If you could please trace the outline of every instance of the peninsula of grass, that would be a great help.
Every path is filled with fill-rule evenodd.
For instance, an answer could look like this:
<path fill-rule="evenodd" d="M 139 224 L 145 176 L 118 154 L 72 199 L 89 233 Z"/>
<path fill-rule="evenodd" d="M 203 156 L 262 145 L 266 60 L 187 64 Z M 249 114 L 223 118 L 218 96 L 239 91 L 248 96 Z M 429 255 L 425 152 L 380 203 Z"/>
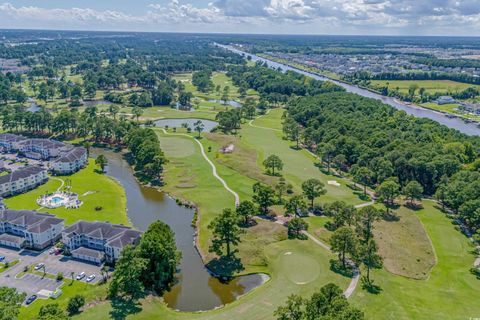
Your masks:
<path fill-rule="evenodd" d="M 14 259 L 16 260 L 8 261 L 8 265 L 7 263 L 0 263 L 0 273 L 1 273 L 14 266 L 19 263 L 19 261 L 18 259 Z"/>
<path fill-rule="evenodd" d="M 88 165 L 83 169 L 69 176 L 59 176 L 51 177 L 47 183 L 31 191 L 5 199 L 6 206 L 11 209 L 21 209 L 36 210 L 53 214 L 61 218 L 65 219 L 65 224 L 72 224 L 78 220 L 93 221 L 107 221 L 111 223 L 130 225 L 126 213 L 126 198 L 125 191 L 118 182 L 104 174 L 99 173 L 93 159 L 89 159 Z M 67 209 L 63 207 L 52 209 L 40 207 L 36 202 L 37 198 L 44 194 L 54 192 L 61 187 L 62 183 L 60 179 L 64 181 L 68 179 L 71 181 L 72 191 L 78 194 L 80 199 L 84 204 L 77 209 Z"/>

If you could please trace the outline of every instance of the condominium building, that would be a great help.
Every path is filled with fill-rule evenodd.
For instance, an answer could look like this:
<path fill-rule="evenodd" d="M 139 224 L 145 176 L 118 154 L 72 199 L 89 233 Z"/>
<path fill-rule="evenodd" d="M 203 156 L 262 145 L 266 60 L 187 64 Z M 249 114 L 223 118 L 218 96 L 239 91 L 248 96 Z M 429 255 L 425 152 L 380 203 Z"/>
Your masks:
<path fill-rule="evenodd" d="M 63 154 L 58 158 L 51 162 L 50 168 L 54 174 L 60 174 L 62 175 L 74 173 L 84 167 L 87 161 L 87 152 L 85 148 L 81 147 L 75 147 Z"/>
<path fill-rule="evenodd" d="M 61 233 L 64 228 L 64 220 L 47 213 L 42 213 L 34 211 L 24 210 L 15 210 L 5 209 L 0 211 L 0 245 L 12 247 L 19 249 L 26 247 L 36 249 L 43 249 L 48 246 L 53 244 L 61 238 Z"/>
<path fill-rule="evenodd" d="M 9 196 L 24 192 L 32 189 L 48 181 L 48 175 L 46 169 L 38 166 L 27 166 L 14 171 L 4 176 L 0 176 L 0 197 Z"/>
<path fill-rule="evenodd" d="M 130 244 L 137 244 L 140 238 L 142 233 L 125 226 L 103 222 L 93 222 L 79 221 L 74 224 L 64 229 L 62 233 L 62 241 L 68 249 L 74 258 L 98 264 L 104 261 L 111 263 L 115 262 L 120 256 L 120 254 L 124 247 Z"/>
<path fill-rule="evenodd" d="M 0 147 L 2 147 L 4 151 L 9 152 L 15 151 L 19 150 L 21 142 L 27 140 L 27 138 L 23 136 L 9 133 L 3 133 L 1 134 L 0 135 Z"/>
<path fill-rule="evenodd" d="M 59 141 L 48 139 L 41 139 L 36 138 L 32 139 L 29 139 L 19 142 L 19 152 L 23 153 L 26 157 L 39 160 L 47 160 L 51 158 L 55 158 L 61 154 L 61 149 L 67 145 Z"/>

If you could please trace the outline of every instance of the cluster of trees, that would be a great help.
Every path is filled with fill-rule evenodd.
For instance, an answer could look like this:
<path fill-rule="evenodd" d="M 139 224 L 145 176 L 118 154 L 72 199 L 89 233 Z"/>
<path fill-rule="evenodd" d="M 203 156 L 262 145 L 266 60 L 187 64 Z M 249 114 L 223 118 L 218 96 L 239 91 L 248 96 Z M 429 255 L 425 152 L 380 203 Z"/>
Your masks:
<path fill-rule="evenodd" d="M 166 159 L 160 147 L 160 143 L 157 135 L 151 128 L 140 128 L 136 127 L 129 131 L 125 140 L 126 144 L 130 150 L 135 166 L 135 171 L 143 177 L 151 181 L 160 181 L 163 170 L 163 166 L 166 162 Z"/>
<path fill-rule="evenodd" d="M 192 78 L 192 84 L 197 87 L 198 91 L 203 92 L 207 92 L 213 89 L 214 85 L 211 79 L 212 73 L 210 70 L 204 70 L 193 73 Z"/>
<path fill-rule="evenodd" d="M 139 244 L 135 246 L 130 245 L 124 248 L 113 273 L 109 289 L 109 293 L 112 298 L 127 300 L 135 300 L 143 296 L 147 290 L 161 295 L 172 284 L 180 258 L 180 254 L 177 250 L 173 233 L 168 225 L 160 221 L 151 224 L 148 229 L 142 236 Z"/>
<path fill-rule="evenodd" d="M 236 130 L 240 128 L 242 121 L 251 119 L 255 116 L 258 105 L 253 98 L 247 98 L 244 103 L 240 108 L 235 108 L 225 111 L 220 111 L 216 116 L 216 120 L 218 121 L 220 129 L 224 132 L 236 132 Z"/>
<path fill-rule="evenodd" d="M 309 298 L 303 298 L 298 295 L 290 295 L 286 301 L 285 305 L 278 307 L 274 314 L 277 320 L 309 320 L 318 319 L 341 320 L 363 320 L 364 316 L 363 312 L 356 308 L 350 305 L 348 301 L 343 294 L 342 290 L 335 284 L 329 283 L 316 292 Z"/>
<path fill-rule="evenodd" d="M 326 92 L 337 91 L 343 91 L 345 90 L 341 87 L 329 82 L 318 81 L 293 71 L 288 71 L 284 73 L 273 70 L 258 62 L 255 66 L 230 66 L 227 75 L 231 77 L 234 84 L 241 88 L 251 88 L 256 90 L 260 95 L 260 100 L 259 105 L 264 108 L 268 106 L 276 106 L 286 103 L 289 97 L 293 95 L 301 96 L 310 95 L 314 95 Z"/>
<path fill-rule="evenodd" d="M 478 156 L 480 140 L 474 137 L 469 137 L 439 124 L 431 120 L 409 116 L 405 112 L 399 111 L 378 101 L 347 93 L 327 93 L 312 97 L 300 97 L 291 99 L 288 108 L 288 117 L 292 117 L 300 126 L 301 141 L 305 146 L 318 154 L 327 169 L 333 166 L 339 170 L 350 172 L 357 177 L 357 181 L 365 185 L 377 186 L 393 176 L 402 189 L 411 181 L 418 181 L 427 195 L 433 195 L 444 176 L 448 177 L 459 171 L 461 167 L 474 161 Z"/>
<path fill-rule="evenodd" d="M 4 74 L 0 72 L 0 104 L 6 104 L 9 100 L 13 100 L 18 103 L 22 103 L 26 101 L 27 97 L 23 90 L 19 87 L 22 81 L 21 75 L 18 73 L 12 73 L 11 72 Z"/>
<path fill-rule="evenodd" d="M 342 201 L 335 201 L 324 206 L 324 214 L 332 218 L 332 222 L 328 227 L 335 230 L 330 240 L 331 250 L 338 254 L 339 263 L 336 267 L 346 270 L 356 266 L 364 265 L 367 272 L 363 279 L 364 285 L 368 288 L 372 288 L 374 282 L 370 277 L 370 270 L 376 268 L 381 268 L 382 264 L 382 259 L 378 253 L 378 249 L 373 234 L 374 223 L 381 218 L 383 212 L 372 206 L 368 206 L 358 210 L 352 206 L 347 205 Z"/>

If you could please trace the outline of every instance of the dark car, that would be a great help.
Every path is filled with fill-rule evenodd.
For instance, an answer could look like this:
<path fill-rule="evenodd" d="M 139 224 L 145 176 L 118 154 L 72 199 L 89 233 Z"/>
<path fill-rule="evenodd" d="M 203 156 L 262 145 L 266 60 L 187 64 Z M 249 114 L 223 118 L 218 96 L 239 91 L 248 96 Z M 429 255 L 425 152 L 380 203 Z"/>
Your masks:
<path fill-rule="evenodd" d="M 33 295 L 31 296 L 26 300 L 26 304 L 28 305 L 30 304 L 37 299 L 37 295 Z"/>

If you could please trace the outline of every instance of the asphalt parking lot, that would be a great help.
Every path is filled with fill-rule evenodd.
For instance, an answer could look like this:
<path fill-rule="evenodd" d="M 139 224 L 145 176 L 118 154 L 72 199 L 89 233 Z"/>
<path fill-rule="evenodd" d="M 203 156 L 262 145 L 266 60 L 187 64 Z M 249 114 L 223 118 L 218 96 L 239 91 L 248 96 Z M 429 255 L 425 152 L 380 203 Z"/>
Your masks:
<path fill-rule="evenodd" d="M 89 275 L 93 274 L 97 277 L 91 283 L 97 283 L 101 278 L 101 266 L 89 264 L 60 255 L 49 254 L 49 248 L 41 252 L 26 250 L 18 251 L 4 247 L 0 247 L 0 256 L 5 256 L 5 261 L 11 262 L 15 260 L 21 261 L 0 274 L 0 286 L 16 287 L 18 291 L 27 293 L 27 296 L 38 293 L 41 289 L 53 291 L 57 289 L 62 283 L 62 281 L 58 281 L 46 277 L 42 279 L 42 277 L 34 274 L 27 274 L 20 278 L 14 278 L 17 274 L 23 271 L 26 266 L 35 265 L 41 263 L 45 263 L 45 271 L 49 274 L 56 276 L 58 272 L 62 272 L 64 276 L 65 281 L 69 281 L 72 271 L 75 277 L 83 271 L 87 275 L 80 281 L 85 281 Z"/>

